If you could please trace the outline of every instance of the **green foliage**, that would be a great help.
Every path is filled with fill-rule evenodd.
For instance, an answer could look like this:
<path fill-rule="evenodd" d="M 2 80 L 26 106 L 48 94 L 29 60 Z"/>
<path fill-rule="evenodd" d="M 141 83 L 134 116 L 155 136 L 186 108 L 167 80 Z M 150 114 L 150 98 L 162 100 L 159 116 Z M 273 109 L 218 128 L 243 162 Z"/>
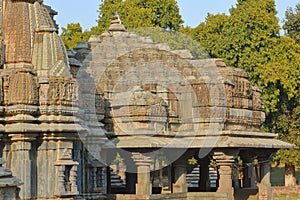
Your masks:
<path fill-rule="evenodd" d="M 112 19 L 115 14 L 116 11 L 120 12 L 121 11 L 120 7 L 122 3 L 122 0 L 101 0 L 101 4 L 100 4 L 98 12 L 99 12 L 98 21 L 98 25 L 94 27 L 91 28 L 91 32 L 94 34 L 101 34 L 104 30 L 108 28 Z"/>
<path fill-rule="evenodd" d="M 229 17 L 224 14 L 220 14 L 212 15 L 214 14 L 209 14 L 206 18 L 206 22 L 202 23 L 197 27 L 191 31 L 191 34 L 194 40 L 201 42 L 200 43 L 212 57 L 220 57 L 225 58 L 220 55 L 224 54 L 223 51 L 224 51 L 222 45 L 225 38 L 223 34 L 223 30 L 227 22 Z"/>
<path fill-rule="evenodd" d="M 248 0 L 246 1 L 238 1 L 239 3 L 234 7 L 230 9 L 230 16 L 226 16 L 225 14 L 216 14 L 218 15 L 207 14 L 206 22 L 202 23 L 195 29 L 194 38 L 200 42 L 204 46 L 205 46 L 212 57 L 218 57 L 223 58 L 228 65 L 244 69 L 248 72 L 251 72 L 250 76 L 255 76 L 254 69 L 258 66 L 267 62 L 268 61 L 264 54 L 266 49 L 269 49 L 274 40 L 279 34 L 280 29 L 276 15 L 274 0 Z"/>
<path fill-rule="evenodd" d="M 286 10 L 284 23 L 283 28 L 288 36 L 296 40 L 297 43 L 300 43 L 300 3 L 298 4 L 297 4 L 295 9 L 289 8 Z"/>
<path fill-rule="evenodd" d="M 121 157 L 119 153 L 118 152 L 113 162 L 111 163 L 115 165 L 120 163 L 123 162 L 124 159 Z"/>
<path fill-rule="evenodd" d="M 212 15 L 208 14 L 205 22 L 200 24 L 193 32 L 193 38 L 200 42 L 206 49 L 212 57 L 218 57 L 223 58 L 228 65 L 246 70 L 250 75 L 251 81 L 262 89 L 266 105 L 265 107 L 267 114 L 277 111 L 281 101 L 282 95 L 286 95 L 289 100 L 295 96 L 299 82 L 298 78 L 299 72 L 299 48 L 291 39 L 284 37 L 279 37 L 279 31 L 280 29 L 276 15 L 274 0 L 240 0 L 236 6 L 230 9 L 230 17 L 223 14 Z"/>
<path fill-rule="evenodd" d="M 167 30 L 178 30 L 181 26 L 183 22 L 183 21 L 179 12 L 179 8 L 177 4 L 176 0 L 142 0 L 147 3 L 145 3 L 145 7 L 150 9 L 151 13 L 155 13 L 155 17 L 152 19 L 152 23 L 154 27 L 159 27 L 163 28 Z"/>
<path fill-rule="evenodd" d="M 99 13 L 98 26 L 92 28 L 92 33 L 101 34 L 104 30 L 108 28 L 111 21 L 116 11 L 117 11 L 120 16 L 123 23 L 128 30 L 131 30 L 142 27 L 159 27 L 163 28 L 167 30 L 179 30 L 183 23 L 176 0 L 124 0 L 126 1 L 118 0 L 102 0 L 101 4 L 98 11 Z"/>
<path fill-rule="evenodd" d="M 198 163 L 197 159 L 195 159 L 194 155 L 192 158 L 188 159 L 188 164 L 191 165 L 197 165 Z"/>
<path fill-rule="evenodd" d="M 297 102 L 297 96 L 299 92 L 299 88 L 300 82 L 299 78 L 300 76 L 300 46 L 296 44 L 294 40 L 288 37 L 280 37 L 273 43 L 272 48 L 269 48 L 267 56 L 269 61 L 265 64 L 257 67 L 256 69 L 256 73 L 259 74 L 256 84 L 263 89 L 263 96 L 265 100 L 265 105 L 267 113 L 272 115 L 272 112 L 285 112 L 282 106 L 285 106 L 288 111 L 294 108 L 295 102 Z"/>
<path fill-rule="evenodd" d="M 167 31 L 161 28 L 142 28 L 134 30 L 134 32 L 141 36 L 149 36 L 154 42 L 159 44 L 162 43 L 166 44 L 173 50 L 181 50 L 186 49 L 190 50 L 190 51 L 194 57 L 195 58 L 208 58 L 209 56 L 205 49 L 190 37 L 185 34 L 179 32 L 173 31 Z"/>
<path fill-rule="evenodd" d="M 272 132 L 279 133 L 279 138 L 300 146 L 299 137 L 299 126 L 293 125 L 300 122 L 294 115 L 300 104 L 299 97 L 300 87 L 300 46 L 292 39 L 288 37 L 279 37 L 280 26 L 276 17 L 276 12 L 274 0 L 238 0 L 237 5 L 230 9 L 230 15 L 221 14 L 213 15 L 209 13 L 204 23 L 200 23 L 198 27 L 191 32 L 193 37 L 209 52 L 212 57 L 216 57 L 223 58 L 228 65 L 246 70 L 249 74 L 252 82 L 260 87 L 265 101 L 265 109 L 267 116 L 265 124 L 265 130 Z M 300 154 L 298 150 L 279 151 L 278 157 L 284 162 L 298 164 L 300 159 Z"/>
<path fill-rule="evenodd" d="M 61 36 L 62 40 L 65 45 L 67 49 L 71 49 L 77 46 L 77 42 L 86 41 L 87 41 L 90 36 L 89 32 L 83 32 L 82 29 L 81 25 L 78 23 L 71 23 L 67 25 L 67 28 L 62 27 L 62 31 Z"/>

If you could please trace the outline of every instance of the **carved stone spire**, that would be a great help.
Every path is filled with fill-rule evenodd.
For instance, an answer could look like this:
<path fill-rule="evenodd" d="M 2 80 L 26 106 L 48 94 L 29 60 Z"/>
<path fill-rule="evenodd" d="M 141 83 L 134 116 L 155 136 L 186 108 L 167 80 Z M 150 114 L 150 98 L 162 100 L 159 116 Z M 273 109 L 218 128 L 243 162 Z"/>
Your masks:
<path fill-rule="evenodd" d="M 3 24 L 2 28 L 5 46 L 5 63 L 4 68 L 7 69 L 27 68 L 34 70 L 38 76 L 48 77 L 49 76 L 67 76 L 71 75 L 66 52 L 61 40 L 57 34 L 57 30 L 53 21 L 52 15 L 57 14 L 48 7 L 44 6 L 41 0 L 3 0 L 5 4 L 3 7 Z M 49 14 L 49 10 L 54 12 L 50 13 Z"/>
<path fill-rule="evenodd" d="M 19 1 L 11 0 L 7 1 L 5 9 L 5 15 L 3 20 L 4 35 L 4 39 L 6 46 L 6 53 L 5 51 L 6 56 L 5 58 L 7 63 L 31 63 L 31 38 L 29 13 L 29 9 L 27 5 L 26 6 L 27 1 Z M 17 2 L 23 2 L 21 3 L 15 3 Z"/>
<path fill-rule="evenodd" d="M 122 20 L 121 22 L 120 17 L 116 11 L 114 18 L 111 22 L 111 24 L 109 28 L 108 29 L 109 32 L 125 32 L 126 30 L 122 23 Z"/>

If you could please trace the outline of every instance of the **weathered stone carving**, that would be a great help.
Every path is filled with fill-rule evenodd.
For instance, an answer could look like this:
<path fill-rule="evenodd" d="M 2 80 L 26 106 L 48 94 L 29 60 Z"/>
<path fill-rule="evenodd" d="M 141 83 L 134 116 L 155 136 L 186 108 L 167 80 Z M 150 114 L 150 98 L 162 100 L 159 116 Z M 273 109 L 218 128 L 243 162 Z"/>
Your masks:
<path fill-rule="evenodd" d="M 9 80 L 8 86 L 9 84 L 8 91 L 8 100 L 7 105 L 16 105 L 20 104 L 29 105 L 36 105 L 38 102 L 38 88 L 37 79 L 35 75 L 31 71 L 23 70 L 18 70 L 16 73 L 9 76 Z"/>
<path fill-rule="evenodd" d="M 51 77 L 49 83 L 49 100 L 51 105 L 67 105 L 72 106 L 74 102 L 78 101 L 78 93 L 77 86 L 75 80 L 70 77 Z"/>

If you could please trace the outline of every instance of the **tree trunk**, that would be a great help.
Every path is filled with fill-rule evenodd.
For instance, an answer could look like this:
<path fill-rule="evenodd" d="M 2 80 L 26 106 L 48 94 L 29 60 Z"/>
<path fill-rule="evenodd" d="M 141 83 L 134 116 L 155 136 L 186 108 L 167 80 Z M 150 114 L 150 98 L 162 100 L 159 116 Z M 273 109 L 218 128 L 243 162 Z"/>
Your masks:
<path fill-rule="evenodd" d="M 295 166 L 291 164 L 285 164 L 285 186 L 296 186 L 296 181 L 295 170 Z"/>

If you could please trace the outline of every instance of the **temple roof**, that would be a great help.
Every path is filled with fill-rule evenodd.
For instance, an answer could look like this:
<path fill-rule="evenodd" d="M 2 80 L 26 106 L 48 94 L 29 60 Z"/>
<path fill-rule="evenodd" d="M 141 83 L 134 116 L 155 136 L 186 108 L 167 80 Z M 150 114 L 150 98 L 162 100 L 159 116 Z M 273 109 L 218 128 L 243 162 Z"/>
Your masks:
<path fill-rule="evenodd" d="M 205 135 L 194 137 L 180 137 L 180 136 L 172 138 L 168 137 L 139 136 L 121 136 L 117 138 L 112 140 L 112 142 L 116 147 L 121 149 L 126 148 L 130 148 L 134 149 L 139 148 L 180 148 L 184 149 L 215 148 L 243 148 L 247 149 L 251 148 L 272 149 L 290 148 L 294 148 L 296 146 L 273 138 L 277 136 L 276 134 L 262 133 L 253 134 L 253 132 L 240 132 L 236 134 L 233 132 L 229 133 L 227 132 L 223 132 L 219 135 L 213 136 L 209 136 Z"/>
<path fill-rule="evenodd" d="M 156 44 L 148 37 L 141 37 L 133 32 L 126 32 L 117 14 L 108 30 L 100 36 L 93 36 L 90 41 L 91 51 L 84 63 L 88 73 L 96 82 L 98 91 L 108 103 L 109 107 L 106 108 L 106 117 L 104 121 L 108 136 L 117 148 L 204 148 L 271 148 L 275 149 L 284 148 L 292 148 L 293 145 L 274 139 L 276 134 L 265 133 L 260 129 L 266 117 L 263 111 L 264 104 L 261 95 L 261 91 L 250 83 L 248 74 L 244 70 L 229 67 L 220 59 L 202 59 L 198 60 L 192 57 L 188 50 L 171 50 L 166 44 Z M 150 100 L 159 99 L 166 106 L 165 110 L 156 102 Z M 161 111 L 165 114 L 156 114 Z"/>

